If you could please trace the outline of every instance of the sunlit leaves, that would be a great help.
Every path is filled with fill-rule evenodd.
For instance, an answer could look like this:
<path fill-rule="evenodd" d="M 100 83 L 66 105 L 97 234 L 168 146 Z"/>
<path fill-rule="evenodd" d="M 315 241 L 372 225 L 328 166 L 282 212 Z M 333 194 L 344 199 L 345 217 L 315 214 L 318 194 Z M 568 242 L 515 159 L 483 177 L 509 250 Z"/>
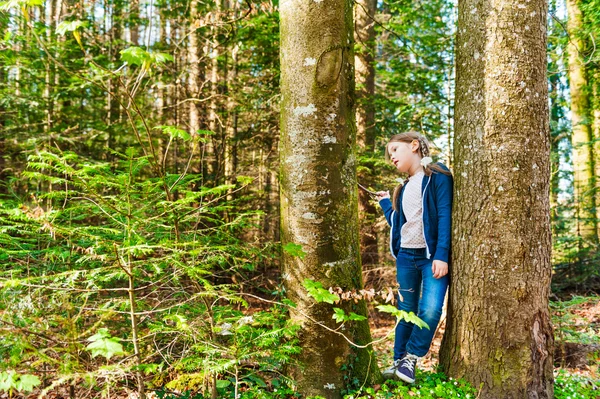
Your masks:
<path fill-rule="evenodd" d="M 152 52 L 147 51 L 139 47 L 134 46 L 127 48 L 120 51 L 121 56 L 122 60 L 126 62 L 131 65 L 136 65 L 141 66 L 144 70 L 149 70 L 151 66 L 156 65 L 161 65 L 173 60 L 172 56 L 166 53 Z"/>
<path fill-rule="evenodd" d="M 0 2 L 0 11 L 7 11 L 11 9 L 12 8 L 20 8 L 34 6 L 42 5 L 43 4 L 43 0 L 10 0 L 6 1 Z"/>
<path fill-rule="evenodd" d="M 303 285 L 306 289 L 308 291 L 308 295 L 314 298 L 318 302 L 323 302 L 327 303 L 332 304 L 340 299 L 338 295 L 330 293 L 328 290 L 323 287 L 322 283 L 317 281 L 313 281 L 309 279 L 305 279 Z"/>
<path fill-rule="evenodd" d="M 303 251 L 303 247 L 301 245 L 293 243 L 290 242 L 282 246 L 283 251 L 293 257 L 297 257 L 303 260 L 307 253 Z"/>
<path fill-rule="evenodd" d="M 419 318 L 412 312 L 408 312 L 401 310 L 397 309 L 394 305 L 379 305 L 375 307 L 381 312 L 389 313 L 396 317 L 399 320 L 404 320 L 412 323 L 421 328 L 429 329 L 429 327 L 424 321 Z"/>
<path fill-rule="evenodd" d="M 80 32 L 77 30 L 86 26 L 87 24 L 86 22 L 78 20 L 73 21 L 64 21 L 60 23 L 56 29 L 56 33 L 60 35 L 65 35 L 66 32 L 72 32 L 77 42 L 82 49 L 83 47 Z"/>

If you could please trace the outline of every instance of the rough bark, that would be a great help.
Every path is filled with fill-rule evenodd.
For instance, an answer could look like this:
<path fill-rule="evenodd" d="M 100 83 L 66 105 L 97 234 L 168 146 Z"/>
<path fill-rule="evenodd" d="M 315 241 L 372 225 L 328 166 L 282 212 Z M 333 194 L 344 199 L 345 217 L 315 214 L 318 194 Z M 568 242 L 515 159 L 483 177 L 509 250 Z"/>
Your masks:
<path fill-rule="evenodd" d="M 459 5 L 456 63 L 457 67 L 454 158 L 455 162 L 455 205 L 453 211 L 453 247 L 451 283 L 447 328 L 441 351 L 441 364 L 449 375 L 466 379 L 481 389 L 480 398 L 553 398 L 552 354 L 553 340 L 548 307 L 551 266 L 550 260 L 551 242 L 549 211 L 549 153 L 548 96 L 546 70 L 546 26 L 547 4 L 544 0 L 533 0 L 521 3 L 502 0 L 460 0 Z"/>
<path fill-rule="evenodd" d="M 580 0 L 566 0 L 568 17 L 567 27 L 569 38 L 567 49 L 568 55 L 568 72 L 571 101 L 571 112 L 574 182 L 574 192 L 576 205 L 577 227 L 577 233 L 584 241 L 584 246 L 598 242 L 597 226 L 595 209 L 596 205 L 596 200 L 593 194 L 593 185 L 594 165 L 590 108 L 589 104 L 588 83 L 584 62 L 580 52 L 584 51 L 585 44 L 581 37 L 580 32 L 583 28 L 583 15 L 580 8 Z"/>
<path fill-rule="evenodd" d="M 594 189 L 592 194 L 596 202 L 595 204 L 596 208 L 596 221 L 597 235 L 600 240 L 600 200 L 598 200 L 598 194 L 600 191 L 600 72 L 597 68 L 594 72 L 593 89 L 593 97 L 594 101 L 593 112 L 593 124 L 592 128 L 593 136 L 593 146 L 594 164 L 595 168 L 594 173 L 594 184 L 593 182 Z"/>
<path fill-rule="evenodd" d="M 354 10 L 355 27 L 354 34 L 356 44 L 355 61 L 355 75 L 357 104 L 356 109 L 356 120 L 357 142 L 361 151 L 373 151 L 375 142 L 375 110 L 374 103 L 375 81 L 374 55 L 375 47 L 375 34 L 373 17 L 376 11 L 376 0 L 360 0 L 355 3 Z M 359 205 L 361 252 L 362 265 L 377 264 L 379 259 L 377 248 L 377 236 L 374 226 L 374 221 L 377 210 L 368 195 L 363 192 L 359 192 Z M 370 185 L 373 178 L 368 173 L 360 174 L 359 179 L 363 184 Z"/>
<path fill-rule="evenodd" d="M 353 103 L 354 99 L 352 2 L 348 0 L 333 0 L 326 2 L 310 0 L 290 0 L 280 4 L 281 62 L 281 91 L 282 95 L 280 156 L 281 172 L 281 231 L 283 244 L 292 243 L 301 245 L 306 253 L 304 258 L 283 254 L 283 276 L 289 298 L 297 304 L 291 315 L 302 327 L 299 337 L 303 350 L 299 359 L 303 366 L 292 371 L 300 392 L 305 395 L 321 395 L 327 398 L 339 398 L 346 381 L 372 382 L 377 373 L 377 367 L 371 351 L 353 348 L 339 335 L 328 331 L 314 321 L 333 328 L 338 327 L 332 319 L 332 305 L 314 303 L 302 285 L 305 279 L 320 281 L 324 287 L 339 286 L 347 291 L 361 287 L 357 206 L 355 132 Z M 365 344 L 371 340 L 368 324 L 364 321 L 348 323 L 340 331 L 357 344 Z M 366 315 L 365 303 L 343 303 L 335 306 Z"/>

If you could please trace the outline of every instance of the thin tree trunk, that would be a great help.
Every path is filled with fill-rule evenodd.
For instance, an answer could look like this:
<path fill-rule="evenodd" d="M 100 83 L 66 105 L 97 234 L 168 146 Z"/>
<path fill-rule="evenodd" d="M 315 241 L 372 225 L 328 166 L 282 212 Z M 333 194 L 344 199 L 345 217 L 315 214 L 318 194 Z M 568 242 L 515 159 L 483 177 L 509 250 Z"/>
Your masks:
<path fill-rule="evenodd" d="M 130 39 L 132 45 L 137 46 L 139 45 L 139 24 L 140 20 L 139 16 L 140 12 L 139 3 L 140 0 L 129 0 L 129 11 L 128 20 Z"/>
<path fill-rule="evenodd" d="M 441 364 L 448 375 L 465 379 L 481 389 L 479 398 L 553 398 L 552 332 L 548 307 L 551 270 L 550 253 L 552 248 L 549 219 L 549 156 L 548 95 L 546 71 L 546 27 L 547 3 L 543 0 L 534 0 L 520 4 L 506 0 L 460 0 L 459 7 L 456 62 L 457 68 L 455 116 L 455 204 L 453 212 L 453 241 L 452 276 L 446 332 L 441 351 Z"/>
<path fill-rule="evenodd" d="M 211 32 L 208 47 L 210 50 L 209 56 L 211 61 L 210 64 L 210 73 L 209 77 L 210 81 L 209 121 L 209 130 L 215 134 L 211 137 L 209 137 L 206 146 L 207 174 L 213 178 L 213 184 L 217 185 L 217 177 L 218 161 L 216 157 L 216 148 L 215 138 L 219 136 L 219 124 L 217 110 L 217 102 L 219 79 L 218 59 L 219 55 L 219 47 L 217 34 L 218 30 L 216 25 L 220 15 L 221 7 L 220 0 L 216 0 L 216 6 L 215 17 L 212 21 Z"/>
<path fill-rule="evenodd" d="M 375 42 L 374 17 L 376 10 L 376 0 L 359 0 L 354 4 L 355 26 L 354 35 L 357 49 L 355 56 L 355 71 L 356 93 L 357 100 L 356 113 L 357 144 L 361 150 L 374 151 L 375 135 L 375 108 L 374 104 L 375 82 L 374 54 L 375 48 Z"/>
<path fill-rule="evenodd" d="M 46 115 L 46 119 L 44 127 L 44 132 L 49 132 L 52 126 L 53 113 L 52 97 L 52 85 L 53 81 L 52 76 L 52 67 L 50 59 L 46 56 L 45 65 L 45 84 L 43 96 L 46 103 L 46 107 L 45 111 Z M 54 9 L 53 4 L 55 0 L 47 0 L 46 3 L 45 15 L 46 19 L 45 23 L 46 27 L 46 43 L 52 43 L 54 26 Z"/>
<path fill-rule="evenodd" d="M 188 82 L 188 90 L 190 99 L 189 104 L 189 124 L 191 134 L 196 134 L 200 129 L 200 112 L 197 100 L 199 95 L 199 83 L 200 71 L 199 58 L 198 35 L 196 31 L 197 28 L 199 0 L 190 0 L 190 32 L 188 38 L 188 49 L 187 53 L 189 69 Z"/>
<path fill-rule="evenodd" d="M 580 53 L 584 50 L 585 44 L 581 37 L 580 32 L 583 28 L 583 16 L 580 8 L 581 0 L 566 0 L 568 19 L 567 27 L 569 38 L 567 49 L 568 53 L 568 72 L 570 88 L 571 104 L 572 140 L 573 151 L 574 190 L 577 220 L 577 233 L 584 241 L 584 246 L 597 243 L 598 239 L 595 206 L 596 199 L 593 194 L 593 185 L 594 165 L 592 139 L 591 120 L 588 93 L 588 82 L 583 58 Z"/>
<path fill-rule="evenodd" d="M 224 173 L 226 184 L 234 184 L 235 166 L 234 157 L 233 155 L 235 150 L 238 118 L 235 96 L 236 90 L 237 72 L 237 54 L 239 50 L 239 46 L 236 42 L 230 49 L 231 61 L 229 68 L 226 72 L 227 104 L 226 102 L 227 114 L 227 119 L 225 132 L 225 136 L 223 142 L 224 149 L 223 154 L 225 169 Z M 231 10 L 232 18 L 237 18 L 237 0 L 229 1 L 228 7 Z M 228 201 L 232 199 L 231 189 L 227 197 Z"/>
<path fill-rule="evenodd" d="M 558 209 L 558 197 L 560 189 L 559 185 L 560 181 L 559 169 L 560 167 L 560 160 L 558 156 L 551 157 L 551 168 L 550 201 L 551 217 L 553 234 L 556 234 L 555 226 L 557 226 L 557 220 L 559 216 Z M 550 118 L 550 121 L 558 125 L 559 119 L 559 115 L 560 105 L 559 101 L 560 91 L 560 77 L 558 74 L 554 74 L 549 77 Z M 559 154 L 560 135 L 551 135 L 551 154 Z"/>
<path fill-rule="evenodd" d="M 303 283 L 307 279 L 318 281 L 325 287 L 338 286 L 347 291 L 362 287 L 358 231 L 354 113 L 353 106 L 354 96 L 352 3 L 345 0 L 335 0 L 326 3 L 291 0 L 280 4 L 281 62 L 281 139 L 280 143 L 282 243 L 301 245 L 306 255 L 302 258 L 283 253 L 283 276 L 289 298 L 298 306 L 292 310 L 292 318 L 302 326 L 298 336 L 303 349 L 299 359 L 304 367 L 290 371 L 303 395 L 320 395 L 327 398 L 340 398 L 344 386 L 355 379 L 370 385 L 377 374 L 376 362 L 369 350 L 355 348 L 339 335 L 324 328 L 339 328 L 332 319 L 332 306 L 324 303 L 317 304 L 307 295 Z M 367 321 L 348 322 L 340 332 L 359 344 L 365 344 L 371 340 Z M 336 307 L 366 315 L 366 307 L 363 301 L 356 304 L 340 303 Z"/>
<path fill-rule="evenodd" d="M 361 152 L 374 152 L 375 136 L 375 108 L 374 104 L 375 82 L 374 54 L 375 46 L 374 16 L 376 11 L 376 0 L 358 0 L 354 6 L 355 25 L 354 34 L 357 50 L 355 54 L 355 76 L 357 100 L 356 113 L 357 142 Z M 374 227 L 375 216 L 378 211 L 367 193 L 360 191 L 358 199 L 359 205 L 361 252 L 361 260 L 363 265 L 370 265 L 377 264 L 379 260 L 377 245 L 377 233 Z M 367 173 L 359 174 L 359 179 L 363 185 L 370 185 L 375 177 Z"/>

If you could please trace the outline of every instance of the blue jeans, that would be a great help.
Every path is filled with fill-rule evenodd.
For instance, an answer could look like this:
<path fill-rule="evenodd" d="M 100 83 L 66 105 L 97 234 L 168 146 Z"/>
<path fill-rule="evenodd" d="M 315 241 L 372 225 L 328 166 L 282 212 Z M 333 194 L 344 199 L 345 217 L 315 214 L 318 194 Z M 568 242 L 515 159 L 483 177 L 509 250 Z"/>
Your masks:
<path fill-rule="evenodd" d="M 427 354 L 440 319 L 445 297 L 450 278 L 446 275 L 438 279 L 433 277 L 432 266 L 432 259 L 426 259 L 425 249 L 411 249 L 401 248 L 396 259 L 397 275 L 397 280 L 400 286 L 399 291 L 402 298 L 398 298 L 398 309 L 414 313 L 429 326 L 429 329 L 421 328 L 403 320 L 397 326 L 395 332 L 394 359 L 399 359 L 407 352 L 421 357 Z"/>

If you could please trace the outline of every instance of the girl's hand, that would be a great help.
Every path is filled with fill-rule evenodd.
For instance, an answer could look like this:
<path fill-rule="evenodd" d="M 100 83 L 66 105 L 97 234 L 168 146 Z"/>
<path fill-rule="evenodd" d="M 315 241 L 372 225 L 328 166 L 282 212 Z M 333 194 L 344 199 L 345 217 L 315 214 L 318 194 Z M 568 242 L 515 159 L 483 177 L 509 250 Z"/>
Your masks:
<path fill-rule="evenodd" d="M 390 198 L 390 194 L 389 191 L 380 191 L 375 193 L 376 195 L 376 199 L 379 201 L 386 198 Z"/>
<path fill-rule="evenodd" d="M 434 260 L 432 264 L 432 268 L 433 276 L 434 278 L 438 279 L 444 276 L 448 273 L 448 263 L 440 260 Z"/>

